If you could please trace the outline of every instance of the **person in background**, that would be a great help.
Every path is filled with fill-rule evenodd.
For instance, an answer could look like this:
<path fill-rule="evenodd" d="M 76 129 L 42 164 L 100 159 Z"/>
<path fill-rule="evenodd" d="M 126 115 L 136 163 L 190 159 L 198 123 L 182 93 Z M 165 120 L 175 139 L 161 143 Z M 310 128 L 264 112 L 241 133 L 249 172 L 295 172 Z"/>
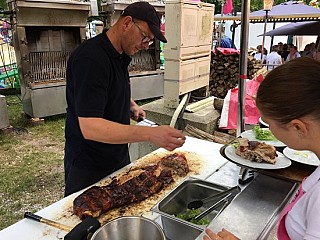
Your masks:
<path fill-rule="evenodd" d="M 320 61 L 320 51 L 315 51 L 313 54 L 313 59 L 319 61 Z"/>
<path fill-rule="evenodd" d="M 268 50 L 264 47 L 263 52 L 264 55 L 267 55 L 268 54 Z"/>
<path fill-rule="evenodd" d="M 320 160 L 320 83 L 319 79 L 320 73 L 320 62 L 308 57 L 302 57 L 288 62 L 268 73 L 265 79 L 259 87 L 256 98 L 256 102 L 262 118 L 264 122 L 268 123 L 271 130 L 275 137 L 285 144 L 290 148 L 298 150 L 308 150 L 314 152 Z M 282 212 L 279 222 L 277 235 L 279 240 L 315 240 L 320 239 L 320 165 L 300 184 L 300 187 L 295 196 Z M 207 236 L 203 237 L 204 240 L 239 239 L 234 235 L 224 229 L 216 234 L 209 229 L 206 229 Z"/>
<path fill-rule="evenodd" d="M 287 62 L 294 59 L 301 57 L 301 56 L 298 51 L 296 46 L 292 45 L 289 45 L 289 53 L 286 59 Z"/>
<path fill-rule="evenodd" d="M 313 51 L 313 59 L 318 60 L 316 61 L 320 61 L 320 39 L 318 36 L 316 43 L 314 44 Z"/>
<path fill-rule="evenodd" d="M 156 38 L 163 42 L 167 42 L 160 29 L 160 20 L 153 6 L 146 2 L 135 2 L 126 7 L 116 23 L 108 30 L 85 42 L 75 49 L 68 60 L 67 69 L 67 85 L 66 89 L 67 105 L 65 136 L 65 156 L 64 160 L 65 174 L 65 196 L 80 190 L 93 184 L 106 176 L 130 163 L 128 147 L 128 143 L 148 141 L 159 147 L 165 148 L 170 151 L 182 146 L 185 141 L 185 137 L 179 130 L 166 126 L 151 127 L 134 125 L 130 125 L 130 117 L 135 120 L 143 118 L 147 115 L 131 98 L 130 82 L 128 70 L 128 66 L 131 60 L 130 56 L 144 49 L 148 49 L 150 43 Z"/>
<path fill-rule="evenodd" d="M 301 54 L 301 57 L 305 57 L 303 56 L 307 57 L 311 57 L 312 59 L 313 54 L 311 50 L 311 46 L 312 48 L 311 44 L 306 44 L 305 48 L 304 49 Z"/>
<path fill-rule="evenodd" d="M 283 64 L 286 60 L 289 53 L 288 46 L 288 44 L 283 44 L 282 51 L 281 55 L 280 53 L 282 60 Z"/>
<path fill-rule="evenodd" d="M 266 61 L 266 55 L 264 54 L 262 54 L 262 45 L 258 45 L 257 48 L 257 52 L 254 56 L 254 57 L 256 60 L 260 60 L 264 65 Z"/>
<path fill-rule="evenodd" d="M 284 43 L 280 42 L 278 44 L 278 53 L 280 56 L 283 50 L 283 44 Z"/>
<path fill-rule="evenodd" d="M 316 50 L 315 46 L 315 42 L 311 42 L 310 45 L 310 51 L 312 55 L 313 55 L 313 54 Z"/>
<path fill-rule="evenodd" d="M 273 45 L 272 48 L 271 52 L 266 56 L 266 63 L 267 69 L 268 71 L 272 70 L 278 66 L 282 64 L 282 59 L 280 55 L 278 53 L 278 47 L 277 45 Z"/>
<path fill-rule="evenodd" d="M 233 42 L 231 38 L 225 35 L 221 40 L 220 45 L 220 47 L 225 48 L 230 48 L 237 49 Z"/>
<path fill-rule="evenodd" d="M 294 44 L 290 43 L 288 45 L 288 52 L 290 48 L 294 47 Z"/>
<path fill-rule="evenodd" d="M 282 57 L 283 51 L 283 45 L 285 45 L 281 42 L 279 42 L 278 45 L 278 51 L 277 51 L 280 56 Z"/>

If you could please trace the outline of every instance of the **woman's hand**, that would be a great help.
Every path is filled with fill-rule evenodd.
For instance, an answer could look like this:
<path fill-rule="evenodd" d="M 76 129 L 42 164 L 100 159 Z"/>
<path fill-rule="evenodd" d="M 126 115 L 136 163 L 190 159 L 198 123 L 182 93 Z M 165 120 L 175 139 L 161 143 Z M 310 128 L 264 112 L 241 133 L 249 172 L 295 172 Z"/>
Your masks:
<path fill-rule="evenodd" d="M 207 228 L 205 231 L 207 235 L 206 234 L 203 238 L 203 240 L 235 240 L 241 240 L 238 238 L 230 232 L 223 228 L 221 231 L 216 234 L 214 232 Z"/>

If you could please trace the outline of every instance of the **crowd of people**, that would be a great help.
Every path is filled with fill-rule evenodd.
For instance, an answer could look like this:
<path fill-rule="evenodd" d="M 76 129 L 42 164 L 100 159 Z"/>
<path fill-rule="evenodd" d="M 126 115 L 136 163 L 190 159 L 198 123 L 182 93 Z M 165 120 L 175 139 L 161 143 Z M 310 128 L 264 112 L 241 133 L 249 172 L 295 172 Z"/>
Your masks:
<path fill-rule="evenodd" d="M 279 42 L 278 45 L 273 45 L 270 53 L 267 53 L 267 51 L 265 47 L 262 51 L 262 46 L 260 45 L 257 46 L 257 51 L 254 55 L 254 58 L 261 61 L 266 67 L 268 71 L 269 71 L 284 63 L 289 61 L 303 56 L 312 58 L 320 61 L 320 52 L 316 50 L 316 43 L 313 42 L 306 45 L 303 51 L 299 52 L 297 46 L 291 43 L 289 44 L 284 44 L 281 42 Z"/>

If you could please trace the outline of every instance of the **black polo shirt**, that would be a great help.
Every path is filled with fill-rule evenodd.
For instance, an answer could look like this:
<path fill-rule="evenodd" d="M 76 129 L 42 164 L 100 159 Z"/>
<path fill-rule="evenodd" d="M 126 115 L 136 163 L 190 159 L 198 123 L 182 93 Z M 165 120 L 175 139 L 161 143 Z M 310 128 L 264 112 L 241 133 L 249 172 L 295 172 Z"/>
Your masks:
<path fill-rule="evenodd" d="M 65 161 L 79 168 L 85 168 L 91 170 L 95 170 L 106 171 L 116 169 L 125 162 L 129 162 L 128 144 L 108 144 L 84 139 L 79 126 L 78 117 L 97 117 L 124 124 L 130 124 L 130 100 L 131 96 L 128 70 L 127 69 L 131 59 L 127 54 L 119 54 L 112 45 L 105 32 L 83 43 L 73 52 L 68 60 L 67 69 L 67 88 L 66 92 L 67 100 L 67 109 L 65 135 L 66 139 L 65 152 Z"/>

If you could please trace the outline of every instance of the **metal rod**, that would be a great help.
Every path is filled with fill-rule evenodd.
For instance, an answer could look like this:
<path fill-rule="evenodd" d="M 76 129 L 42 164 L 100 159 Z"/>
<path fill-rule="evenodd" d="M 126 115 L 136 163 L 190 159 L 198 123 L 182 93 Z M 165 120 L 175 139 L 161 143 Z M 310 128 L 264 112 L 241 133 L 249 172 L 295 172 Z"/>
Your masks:
<path fill-rule="evenodd" d="M 274 40 L 274 36 L 271 36 L 271 40 L 269 52 L 271 52 Z M 275 21 L 273 24 L 273 31 L 275 29 L 276 23 Z M 279 49 L 278 48 L 278 50 L 279 50 Z"/>
<path fill-rule="evenodd" d="M 241 38 L 240 48 L 241 54 L 240 52 L 239 67 L 239 72 L 240 74 L 238 82 L 239 89 L 238 94 L 238 106 L 237 127 L 237 136 L 239 136 L 244 130 L 245 125 L 244 118 L 244 112 L 246 89 L 247 70 L 248 60 L 248 49 L 249 27 L 250 4 L 250 1 L 248 0 L 242 0 L 242 4 L 241 25 L 241 35 L 240 40 Z"/>
<path fill-rule="evenodd" d="M 262 41 L 261 58 L 262 61 L 264 48 L 265 42 L 265 35 L 267 26 L 268 12 L 270 10 L 265 10 L 266 12 L 264 26 L 263 37 Z"/>

